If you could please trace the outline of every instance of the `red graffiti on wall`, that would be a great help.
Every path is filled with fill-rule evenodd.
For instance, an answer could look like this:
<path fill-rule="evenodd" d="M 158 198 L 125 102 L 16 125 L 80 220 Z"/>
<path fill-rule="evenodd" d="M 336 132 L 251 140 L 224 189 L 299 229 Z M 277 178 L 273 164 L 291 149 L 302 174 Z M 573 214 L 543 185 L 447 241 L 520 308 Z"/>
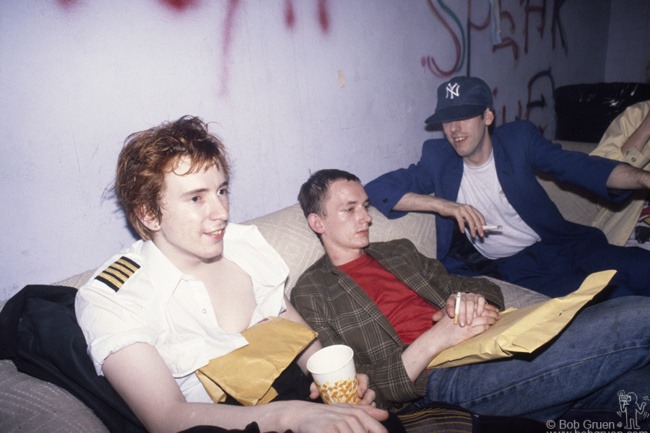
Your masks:
<path fill-rule="evenodd" d="M 227 11 L 223 28 L 222 47 L 222 76 L 221 81 L 220 96 L 224 96 L 228 94 L 229 77 L 229 62 L 235 24 L 236 15 L 243 2 L 240 0 L 228 0 Z M 330 26 L 330 16 L 327 3 L 327 0 L 317 0 L 317 18 L 319 26 L 323 33 L 328 34 Z M 289 30 L 293 30 L 296 22 L 296 18 L 293 0 L 285 0 L 284 5 L 284 21 L 285 25 Z"/>
<path fill-rule="evenodd" d="M 564 50 L 567 55 L 568 53 L 568 45 L 566 39 L 564 28 L 561 21 L 560 10 L 564 4 L 566 0 L 555 0 L 553 9 L 552 20 L 552 26 L 551 30 L 552 34 L 552 48 L 555 49 L 556 45 L 556 34 L 559 33 L 560 41 Z"/>
<path fill-rule="evenodd" d="M 448 14 L 451 19 L 455 21 L 459 29 L 460 38 L 454 31 L 443 15 L 440 13 L 431 0 L 428 0 L 428 4 L 431 10 L 436 17 L 442 24 L 444 28 L 448 31 L 455 48 L 455 57 L 451 67 L 448 69 L 441 68 L 433 55 L 422 56 L 421 61 L 421 65 L 436 75 L 442 77 L 447 77 L 461 70 L 463 61 L 465 57 L 465 35 L 461 23 L 453 12 L 440 0 L 438 0 L 439 6 Z"/>
<path fill-rule="evenodd" d="M 198 6 L 199 0 L 159 0 L 163 5 L 174 11 L 182 12 L 190 8 Z"/>
<path fill-rule="evenodd" d="M 539 15 L 540 19 L 540 23 L 537 27 L 537 31 L 540 39 L 543 39 L 547 21 L 548 11 L 547 1 L 543 0 L 542 5 L 531 5 L 531 0 L 526 0 L 524 8 L 524 27 L 523 31 L 524 41 L 524 53 L 528 55 L 531 30 L 530 24 L 532 15 Z M 501 22 L 508 22 L 509 26 L 507 29 L 510 36 L 504 36 L 501 43 L 493 46 L 493 52 L 499 49 L 508 48 L 512 49 L 513 57 L 516 62 L 519 58 L 519 46 L 514 37 L 516 33 L 516 26 L 512 15 L 509 11 L 500 9 L 500 16 Z M 559 34 L 561 45 L 567 55 L 568 53 L 568 46 L 566 40 L 564 28 L 561 19 L 560 10 L 566 0 L 553 0 L 553 11 L 551 17 L 552 50 L 556 49 L 556 35 Z"/>
<path fill-rule="evenodd" d="M 237 14 L 243 3 L 243 0 L 228 0 L 226 7 L 226 13 L 222 30 L 222 38 L 221 55 L 222 65 L 220 95 L 225 95 L 228 93 L 230 56 L 235 32 L 235 25 Z M 329 11 L 328 0 L 316 0 L 316 20 L 321 31 L 325 34 L 329 33 L 331 25 L 331 20 Z M 185 13 L 188 9 L 200 6 L 201 0 L 157 0 L 160 4 L 176 13 Z M 284 5 L 284 21 L 286 28 L 293 31 L 296 21 L 296 17 L 293 0 L 285 0 Z M 78 4 L 78 0 L 55 0 L 58 5 L 65 9 L 69 9 Z"/>
<path fill-rule="evenodd" d="M 560 10 L 566 0 L 555 0 L 553 3 L 552 20 L 551 24 L 552 42 L 552 48 L 555 49 L 556 45 L 556 35 L 559 33 L 561 44 L 566 53 L 568 53 L 568 47 L 566 41 L 564 28 L 561 21 Z M 526 14 L 525 43 L 525 52 L 528 53 L 529 23 L 529 16 L 533 13 L 538 13 L 540 16 L 541 22 L 537 29 L 541 38 L 543 38 L 544 32 L 546 25 L 546 16 L 547 11 L 546 0 L 544 1 L 542 6 L 530 6 L 530 0 L 528 0 L 525 10 Z"/>
<path fill-rule="evenodd" d="M 469 52 L 466 48 L 465 39 L 465 31 L 469 42 L 471 31 L 482 32 L 490 29 L 492 14 L 491 6 L 489 7 L 486 15 L 477 21 L 473 21 L 472 8 L 473 4 L 472 0 L 468 0 L 468 19 L 467 28 L 463 29 L 462 25 L 454 13 L 440 0 L 437 8 L 432 0 L 428 0 L 428 5 L 433 14 L 450 35 L 454 48 L 455 57 L 451 68 L 442 68 L 434 55 L 426 55 L 421 58 L 421 65 L 438 77 L 447 77 L 461 70 L 466 56 L 469 64 Z M 523 13 L 523 54 L 528 54 L 531 34 L 536 30 L 540 39 L 544 39 L 549 7 L 547 0 L 541 0 L 542 4 L 536 3 L 532 0 L 520 0 L 519 4 Z M 522 36 L 517 35 L 517 24 L 511 11 L 502 9 L 500 0 L 494 0 L 498 2 L 498 16 L 501 26 L 500 41 L 492 45 L 492 52 L 505 49 L 510 50 L 515 62 L 519 60 L 521 53 L 520 43 L 516 40 Z M 559 36 L 560 44 L 568 55 L 568 48 L 560 11 L 566 0 L 552 0 L 551 28 L 552 42 L 552 50 L 556 48 L 556 40 Z M 536 16 L 539 17 L 539 24 L 535 26 L 531 24 Z M 456 23 L 458 30 L 452 27 L 452 21 Z"/>
<path fill-rule="evenodd" d="M 329 13 L 327 7 L 327 0 L 318 0 L 318 20 L 321 30 L 325 33 L 329 33 L 330 21 Z"/>
<path fill-rule="evenodd" d="M 539 98 L 535 99 L 536 95 L 533 95 L 533 89 L 542 79 L 546 79 L 550 85 L 546 90 L 550 90 L 551 99 L 555 88 L 554 79 L 550 67 L 549 69 L 541 71 L 535 74 L 529 79 L 527 87 L 528 93 L 528 97 L 526 105 L 526 119 L 530 119 L 532 111 L 538 109 L 546 109 L 547 105 L 543 91 L 540 89 Z"/>
<path fill-rule="evenodd" d="M 222 68 L 220 94 L 221 96 L 228 94 L 229 72 L 229 65 L 232 42 L 232 37 L 235 21 L 236 13 L 240 6 L 241 0 L 229 0 L 228 3 L 227 10 L 223 27 L 222 48 Z"/>
<path fill-rule="evenodd" d="M 330 16 L 327 4 L 327 0 L 317 0 L 317 21 L 322 32 L 326 34 L 329 33 L 330 23 Z M 288 29 L 293 30 L 296 20 L 294 4 L 293 0 L 285 0 L 284 5 L 284 18 L 285 24 Z"/>
<path fill-rule="evenodd" d="M 538 25 L 537 29 L 541 38 L 543 38 L 544 30 L 545 26 L 546 12 L 546 0 L 544 0 L 543 6 L 530 6 L 530 0 L 528 0 L 526 5 L 524 9 L 525 15 L 525 22 L 524 33 L 525 37 L 524 52 L 528 53 L 529 32 L 530 28 L 530 16 L 533 14 L 539 14 L 541 21 L 540 25 Z"/>
<path fill-rule="evenodd" d="M 285 24 L 289 29 L 293 29 L 294 27 L 296 18 L 295 17 L 295 13 L 292 0 L 285 0 L 285 11 L 284 9 Z"/>
<path fill-rule="evenodd" d="M 550 106 L 545 95 L 550 95 L 551 100 L 555 89 L 554 79 L 550 67 L 549 69 L 540 71 L 536 73 L 528 80 L 527 87 L 527 98 L 524 104 L 521 100 L 517 100 L 517 110 L 512 120 L 523 119 L 531 120 L 532 113 L 537 110 L 546 110 Z M 501 124 L 509 122 L 506 106 L 501 106 L 501 116 L 498 120 Z M 536 125 L 543 134 L 549 125 Z M 492 94 L 496 97 L 499 89 L 494 89 Z M 525 104 L 525 112 L 523 107 Z"/>
<path fill-rule="evenodd" d="M 56 0 L 58 5 L 60 6 L 64 9 L 70 9 L 78 3 L 78 0 Z"/>

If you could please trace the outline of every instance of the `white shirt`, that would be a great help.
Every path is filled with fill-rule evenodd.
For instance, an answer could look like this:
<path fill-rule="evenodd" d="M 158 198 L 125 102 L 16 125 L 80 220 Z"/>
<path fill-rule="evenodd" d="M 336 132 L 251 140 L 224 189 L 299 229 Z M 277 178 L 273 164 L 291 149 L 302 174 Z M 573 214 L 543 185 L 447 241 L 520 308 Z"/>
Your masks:
<path fill-rule="evenodd" d="M 76 315 L 88 344 L 88 350 L 98 374 L 102 375 L 102 364 L 110 354 L 137 342 L 151 344 L 158 350 L 188 401 L 212 401 L 194 373 L 212 359 L 226 354 L 248 343 L 240 334 L 225 333 L 219 326 L 204 284 L 192 276 L 182 274 L 151 241 L 137 241 L 131 247 L 107 261 L 80 290 L 76 298 Z M 251 276 L 257 305 L 250 322 L 249 327 L 267 317 L 276 317 L 285 310 L 284 287 L 288 274 L 288 267 L 281 257 L 267 242 L 255 226 L 228 224 L 225 234 L 223 256 L 235 263 Z M 106 268 L 112 265 L 123 256 L 136 263 L 137 268 L 116 290 L 99 279 Z"/>
<path fill-rule="evenodd" d="M 537 242 L 541 239 L 537 233 L 524 222 L 509 202 L 502 189 L 497 176 L 493 153 L 492 153 L 489 160 L 481 166 L 472 166 L 465 164 L 457 200 L 457 202 L 470 204 L 483 214 L 488 225 L 496 225 L 501 226 L 501 230 L 487 232 L 484 238 L 472 238 L 470 232 L 466 228 L 466 234 L 475 247 L 481 254 L 490 259 L 508 257 Z"/>

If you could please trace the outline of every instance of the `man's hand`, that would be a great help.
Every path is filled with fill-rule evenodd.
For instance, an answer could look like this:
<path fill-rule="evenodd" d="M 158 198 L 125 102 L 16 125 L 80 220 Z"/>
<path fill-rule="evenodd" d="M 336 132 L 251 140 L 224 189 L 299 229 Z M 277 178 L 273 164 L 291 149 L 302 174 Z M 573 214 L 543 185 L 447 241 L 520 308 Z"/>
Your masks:
<path fill-rule="evenodd" d="M 412 193 L 408 192 L 402 197 L 394 207 L 395 210 L 406 211 L 417 211 L 434 212 L 442 216 L 456 219 L 458 225 L 461 232 L 464 232 L 466 225 L 473 237 L 479 236 L 484 238 L 485 232 L 482 227 L 486 224 L 484 215 L 471 205 L 458 203 L 430 195 Z"/>
<path fill-rule="evenodd" d="M 386 429 L 379 422 L 388 419 L 388 413 L 384 410 L 369 406 L 342 404 L 331 405 L 300 402 L 287 402 L 287 411 L 283 413 L 288 418 L 292 418 L 287 425 L 293 432 L 301 433 L 387 433 Z"/>
<path fill-rule="evenodd" d="M 402 354 L 402 361 L 409 377 L 415 381 L 432 359 L 445 349 L 452 347 L 476 335 L 483 333 L 499 319 L 498 309 L 494 306 L 487 303 L 483 296 L 472 293 L 461 293 L 461 304 L 465 304 L 459 311 L 459 323 L 455 325 L 453 320 L 456 303 L 456 295 L 452 295 L 447 301 L 445 307 L 435 312 L 432 317 L 434 325 L 418 337 Z"/>
<path fill-rule="evenodd" d="M 496 322 L 499 318 L 498 308 L 488 303 L 482 295 L 471 293 L 464 293 L 462 292 L 458 295 L 452 295 L 446 300 L 445 310 L 446 314 L 452 319 L 456 319 L 456 311 L 458 311 L 457 323 L 462 327 L 472 325 L 474 318 L 485 316 L 493 318 Z"/>
<path fill-rule="evenodd" d="M 385 421 L 388 417 L 388 413 L 384 410 L 376 408 L 374 391 L 368 387 L 370 378 L 364 374 L 357 374 L 359 403 L 357 405 L 345 404 L 328 405 L 326 404 L 310 405 L 305 408 L 309 411 L 304 413 L 304 421 L 299 422 L 301 428 L 295 431 L 320 433 L 327 432 L 339 433 L 346 432 L 371 432 L 384 433 L 386 429 L 377 421 Z M 316 385 L 312 382 L 310 389 L 310 399 L 316 399 L 319 395 Z"/>
<path fill-rule="evenodd" d="M 369 388 L 369 379 L 367 375 L 359 373 L 356 377 L 358 384 L 358 389 L 357 391 L 359 399 L 359 405 L 366 406 L 375 406 L 374 400 L 376 396 L 375 391 Z M 310 386 L 310 399 L 314 400 L 319 397 L 319 392 L 316 384 L 312 382 Z"/>
<path fill-rule="evenodd" d="M 480 316 L 473 312 L 473 306 L 462 313 L 463 319 L 459 319 L 459 323 L 455 324 L 453 319 L 448 313 L 447 308 L 437 311 L 433 316 L 433 320 L 436 324 L 426 333 L 430 332 L 436 336 L 436 343 L 437 349 L 432 355 L 429 360 L 439 353 L 443 350 L 456 345 L 468 339 L 484 332 L 499 320 L 499 314 L 497 309 L 493 305 L 486 304 L 483 308 L 483 312 Z M 471 324 L 469 318 L 471 314 Z"/>
<path fill-rule="evenodd" d="M 459 227 L 461 233 L 464 233 L 465 227 L 469 230 L 472 237 L 485 237 L 485 232 L 483 228 L 486 224 L 484 215 L 471 205 L 458 203 L 445 200 L 438 213 L 442 216 L 451 217 L 455 218 Z"/>

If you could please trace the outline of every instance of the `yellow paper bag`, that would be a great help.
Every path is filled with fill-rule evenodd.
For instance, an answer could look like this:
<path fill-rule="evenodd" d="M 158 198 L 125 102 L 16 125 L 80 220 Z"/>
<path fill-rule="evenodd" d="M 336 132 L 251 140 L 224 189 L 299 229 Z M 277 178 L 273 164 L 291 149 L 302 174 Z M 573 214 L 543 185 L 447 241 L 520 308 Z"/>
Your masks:
<path fill-rule="evenodd" d="M 577 290 L 563 297 L 550 299 L 521 309 L 509 309 L 501 313 L 501 318 L 485 332 L 443 351 L 430 362 L 429 367 L 443 368 L 475 363 L 499 358 L 510 357 L 517 353 L 531 353 L 552 339 L 562 331 L 580 309 L 596 295 L 605 288 L 616 272 L 612 270 L 599 272 L 589 275 Z"/>
<path fill-rule="evenodd" d="M 253 326 L 241 333 L 249 341 L 247 345 L 225 355 L 214 359 L 195 373 L 215 403 L 224 401 L 227 393 L 242 404 L 249 406 L 266 403 L 278 395 L 272 387 L 274 381 L 309 344 L 316 338 L 317 333 L 304 325 L 281 318 L 274 317 Z"/>

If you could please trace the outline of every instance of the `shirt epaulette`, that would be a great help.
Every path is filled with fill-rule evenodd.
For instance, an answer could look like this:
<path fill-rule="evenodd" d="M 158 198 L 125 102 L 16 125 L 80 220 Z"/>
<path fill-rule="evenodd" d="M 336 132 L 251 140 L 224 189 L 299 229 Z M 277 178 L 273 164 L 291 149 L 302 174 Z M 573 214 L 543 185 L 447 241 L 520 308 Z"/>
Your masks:
<path fill-rule="evenodd" d="M 96 276 L 95 280 L 100 281 L 112 289 L 117 292 L 132 275 L 141 267 L 139 264 L 125 256 L 122 256 Z"/>

